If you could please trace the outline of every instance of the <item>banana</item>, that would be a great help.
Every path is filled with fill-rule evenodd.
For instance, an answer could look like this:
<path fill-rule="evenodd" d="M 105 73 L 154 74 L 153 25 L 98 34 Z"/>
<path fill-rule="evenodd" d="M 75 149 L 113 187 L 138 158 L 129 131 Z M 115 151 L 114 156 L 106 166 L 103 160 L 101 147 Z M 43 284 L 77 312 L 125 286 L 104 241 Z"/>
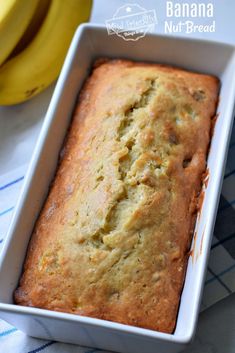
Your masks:
<path fill-rule="evenodd" d="M 39 93 L 54 81 L 58 76 L 71 40 L 74 33 L 78 25 L 82 22 L 88 20 L 90 13 L 92 4 L 92 0 L 52 0 L 51 4 L 46 17 L 40 29 L 30 44 L 19 54 L 5 63 L 0 69 L 0 105 L 9 105 L 19 103 L 29 99 Z"/>
<path fill-rule="evenodd" d="M 2 0 L 0 6 L 0 65 L 5 61 L 21 37 L 26 29 L 30 21 L 39 2 L 39 0 Z"/>
<path fill-rule="evenodd" d="M 42 24 L 45 18 L 48 11 L 51 0 L 40 0 L 37 6 L 33 16 L 27 28 L 23 34 L 20 40 L 15 47 L 8 58 L 8 59 L 13 57 L 17 55 L 28 46 L 31 41 L 38 31 Z"/>

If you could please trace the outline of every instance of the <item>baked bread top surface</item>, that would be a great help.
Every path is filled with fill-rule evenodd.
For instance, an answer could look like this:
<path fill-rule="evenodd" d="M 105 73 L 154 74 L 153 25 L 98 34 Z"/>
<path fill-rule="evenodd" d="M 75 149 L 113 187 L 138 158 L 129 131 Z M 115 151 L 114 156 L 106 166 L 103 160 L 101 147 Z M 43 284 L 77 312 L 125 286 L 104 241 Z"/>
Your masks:
<path fill-rule="evenodd" d="M 20 304 L 85 315 L 172 333 L 175 325 L 180 296 L 184 279 L 189 247 L 194 226 L 198 194 L 201 188 L 202 175 L 205 170 L 207 152 L 210 139 L 211 121 L 215 113 L 218 91 L 218 81 L 215 77 L 199 74 L 161 65 L 137 63 L 123 60 L 111 60 L 98 64 L 81 92 L 78 105 L 68 134 L 57 173 L 33 233 L 19 287 L 15 292 L 15 301 Z"/>

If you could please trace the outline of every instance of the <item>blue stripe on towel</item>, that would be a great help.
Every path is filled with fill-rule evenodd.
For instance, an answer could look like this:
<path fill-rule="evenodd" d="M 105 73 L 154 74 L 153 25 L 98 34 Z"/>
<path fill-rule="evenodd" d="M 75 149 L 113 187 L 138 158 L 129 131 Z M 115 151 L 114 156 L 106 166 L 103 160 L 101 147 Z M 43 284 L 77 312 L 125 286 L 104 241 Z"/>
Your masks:
<path fill-rule="evenodd" d="M 17 329 L 15 328 L 14 328 L 1 332 L 0 333 L 0 337 L 3 337 L 11 334 L 17 331 Z"/>
<path fill-rule="evenodd" d="M 233 170 L 224 175 L 224 179 L 225 179 L 234 174 L 235 174 L 235 170 Z"/>
<path fill-rule="evenodd" d="M 229 235 L 226 237 L 225 237 L 219 241 L 215 243 L 211 246 L 211 250 L 212 249 L 220 245 L 221 245 L 226 242 L 234 238 L 235 236 L 235 231 L 234 233 Z"/>
<path fill-rule="evenodd" d="M 209 279 L 205 282 L 205 286 L 206 285 L 218 279 L 218 277 L 220 277 L 234 269 L 235 269 L 235 264 L 231 266 L 223 271 L 216 275 L 216 277 L 213 277 Z"/>
<path fill-rule="evenodd" d="M 29 353 L 35 353 L 40 352 L 46 348 L 56 343 L 55 341 L 51 341 L 45 344 L 40 347 L 30 351 L 27 352 Z"/>
<path fill-rule="evenodd" d="M 16 179 L 0 187 L 0 191 L 5 189 L 12 185 L 13 185 L 24 179 L 24 176 L 21 177 Z"/>
<path fill-rule="evenodd" d="M 226 285 L 227 284 L 223 282 L 219 276 L 220 275 L 218 275 L 209 267 L 208 266 L 208 270 L 220 284 L 221 285 L 223 286 L 228 293 L 228 294 L 232 294 L 232 292 L 230 288 Z"/>
<path fill-rule="evenodd" d="M 51 341 L 47 343 L 42 346 L 31 351 L 28 351 L 28 353 L 36 353 L 41 352 L 41 351 L 55 343 L 58 343 L 55 341 Z M 85 353 L 92 353 L 101 352 L 101 350 L 99 349 L 93 349 L 91 350 L 85 351 Z"/>
<path fill-rule="evenodd" d="M 1 212 L 0 213 L 0 217 L 8 213 L 14 209 L 14 207 L 11 207 Z"/>
<path fill-rule="evenodd" d="M 29 353 L 36 353 L 40 352 L 46 348 L 58 342 L 55 341 L 51 341 L 47 343 L 40 347 L 30 351 L 27 352 Z M 98 349 L 91 349 L 93 350 L 89 350 L 84 353 L 92 353 L 99 352 L 102 350 Z"/>

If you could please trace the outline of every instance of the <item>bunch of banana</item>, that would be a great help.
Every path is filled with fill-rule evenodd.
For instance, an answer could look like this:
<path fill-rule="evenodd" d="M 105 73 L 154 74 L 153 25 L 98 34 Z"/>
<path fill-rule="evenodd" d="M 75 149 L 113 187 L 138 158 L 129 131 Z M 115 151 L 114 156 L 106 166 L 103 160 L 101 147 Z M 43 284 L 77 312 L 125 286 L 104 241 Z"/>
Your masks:
<path fill-rule="evenodd" d="M 65 56 L 74 33 L 77 27 L 80 23 L 88 20 L 92 5 L 92 0 L 0 0 L 0 105 L 9 105 L 22 102 L 36 95 L 52 83 L 59 75 Z"/>

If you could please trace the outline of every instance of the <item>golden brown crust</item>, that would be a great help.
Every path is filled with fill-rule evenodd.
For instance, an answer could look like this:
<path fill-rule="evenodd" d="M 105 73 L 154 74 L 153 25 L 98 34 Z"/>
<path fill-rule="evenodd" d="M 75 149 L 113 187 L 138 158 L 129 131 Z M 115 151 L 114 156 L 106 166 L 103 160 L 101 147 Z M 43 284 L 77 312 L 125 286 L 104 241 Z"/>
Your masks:
<path fill-rule="evenodd" d="M 137 63 L 123 60 L 112 60 L 100 64 L 93 72 L 82 91 L 79 102 L 63 152 L 63 156 L 48 197 L 35 227 L 19 287 L 14 294 L 16 303 L 100 318 L 171 333 L 175 325 L 180 296 L 184 279 L 189 246 L 194 226 L 198 194 L 201 188 L 201 180 L 206 164 L 206 157 L 210 136 L 211 120 L 215 113 L 218 91 L 218 81 L 215 77 L 193 73 L 161 65 Z"/>

